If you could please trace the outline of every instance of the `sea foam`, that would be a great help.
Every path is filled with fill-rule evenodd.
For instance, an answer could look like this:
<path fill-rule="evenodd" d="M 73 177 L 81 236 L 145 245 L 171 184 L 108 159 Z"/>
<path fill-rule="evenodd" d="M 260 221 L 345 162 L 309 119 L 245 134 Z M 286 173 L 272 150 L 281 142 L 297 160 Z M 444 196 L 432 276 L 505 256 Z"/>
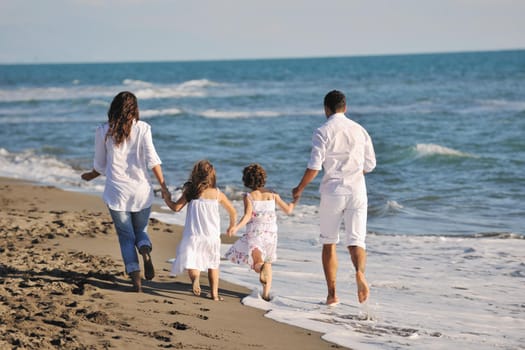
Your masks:
<path fill-rule="evenodd" d="M 440 155 L 445 156 L 468 157 L 473 157 L 473 155 L 466 153 L 450 148 L 436 144 L 418 144 L 414 147 L 418 155 L 423 157 L 428 156 Z"/>

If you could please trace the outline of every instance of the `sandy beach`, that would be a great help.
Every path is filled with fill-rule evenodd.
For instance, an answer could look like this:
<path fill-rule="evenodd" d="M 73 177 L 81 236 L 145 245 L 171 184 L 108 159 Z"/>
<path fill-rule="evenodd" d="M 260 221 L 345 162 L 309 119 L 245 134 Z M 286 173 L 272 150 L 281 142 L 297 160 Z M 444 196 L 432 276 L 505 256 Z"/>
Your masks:
<path fill-rule="evenodd" d="M 125 275 L 115 231 L 102 199 L 97 196 L 64 191 L 53 187 L 38 186 L 18 180 L 0 178 L 0 232 L 2 239 L 0 252 L 0 349 L 109 349 L 141 349 L 164 348 L 189 349 L 318 349 L 341 348 L 321 339 L 321 334 L 277 322 L 264 317 L 264 311 L 241 305 L 241 299 L 251 291 L 221 280 L 220 291 L 225 301 L 215 302 L 203 297 L 195 297 L 191 292 L 189 281 L 186 276 L 170 277 L 167 259 L 173 257 L 182 230 L 180 226 L 165 224 L 152 219 L 148 230 L 154 245 L 153 258 L 157 276 L 151 281 L 144 281 L 144 293 L 132 293 L 130 280 Z M 201 283 L 205 296 L 208 285 L 206 274 L 202 274 Z"/>

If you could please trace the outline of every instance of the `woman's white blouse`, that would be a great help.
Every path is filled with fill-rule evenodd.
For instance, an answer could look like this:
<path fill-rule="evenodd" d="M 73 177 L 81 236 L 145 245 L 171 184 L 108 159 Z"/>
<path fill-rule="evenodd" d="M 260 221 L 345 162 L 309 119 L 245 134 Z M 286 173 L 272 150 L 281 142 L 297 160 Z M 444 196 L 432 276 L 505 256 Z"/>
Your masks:
<path fill-rule="evenodd" d="M 103 199 L 110 209 L 117 211 L 129 211 L 134 212 L 142 210 L 151 206 L 153 199 L 153 188 L 150 181 L 149 170 L 162 163 L 153 144 L 150 125 L 142 121 L 137 121 L 133 123 L 129 138 L 116 147 L 111 137 L 105 137 L 110 126 L 106 122 L 96 129 L 95 143 L 94 170 L 106 176 L 106 180 Z"/>

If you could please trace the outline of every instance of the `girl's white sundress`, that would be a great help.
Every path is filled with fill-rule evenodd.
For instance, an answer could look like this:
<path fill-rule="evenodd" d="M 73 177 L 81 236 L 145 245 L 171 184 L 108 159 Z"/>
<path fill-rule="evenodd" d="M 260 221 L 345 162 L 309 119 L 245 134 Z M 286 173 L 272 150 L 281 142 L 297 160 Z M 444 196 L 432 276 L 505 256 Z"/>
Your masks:
<path fill-rule="evenodd" d="M 200 198 L 192 200 L 187 204 L 187 210 L 184 229 L 181 241 L 177 247 L 176 258 L 172 265 L 171 275 L 178 275 L 187 269 L 194 269 L 204 271 L 211 269 L 218 269 L 220 262 L 220 248 L 221 244 L 220 235 L 219 195 L 219 191 L 217 188 L 217 199 L 204 199 Z"/>
<path fill-rule="evenodd" d="M 261 201 L 257 200 L 253 200 L 249 193 L 245 194 L 251 202 L 253 210 L 251 218 L 247 225 L 245 234 L 236 241 L 226 253 L 225 257 L 232 262 L 238 264 L 245 263 L 253 267 L 252 251 L 256 248 L 261 251 L 263 260 L 270 263 L 276 260 L 277 234 L 277 229 L 275 203 L 275 199 Z"/>

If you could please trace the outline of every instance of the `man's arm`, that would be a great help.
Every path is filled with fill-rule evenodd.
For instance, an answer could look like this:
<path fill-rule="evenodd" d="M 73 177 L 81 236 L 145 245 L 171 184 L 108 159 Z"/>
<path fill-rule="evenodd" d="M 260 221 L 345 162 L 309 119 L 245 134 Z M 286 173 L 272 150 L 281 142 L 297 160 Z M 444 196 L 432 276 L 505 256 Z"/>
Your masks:
<path fill-rule="evenodd" d="M 293 189 L 292 192 L 293 197 L 294 201 L 298 201 L 302 194 L 302 193 L 309 183 L 316 177 L 319 172 L 319 170 L 315 170 L 307 168 L 298 186 Z"/>

